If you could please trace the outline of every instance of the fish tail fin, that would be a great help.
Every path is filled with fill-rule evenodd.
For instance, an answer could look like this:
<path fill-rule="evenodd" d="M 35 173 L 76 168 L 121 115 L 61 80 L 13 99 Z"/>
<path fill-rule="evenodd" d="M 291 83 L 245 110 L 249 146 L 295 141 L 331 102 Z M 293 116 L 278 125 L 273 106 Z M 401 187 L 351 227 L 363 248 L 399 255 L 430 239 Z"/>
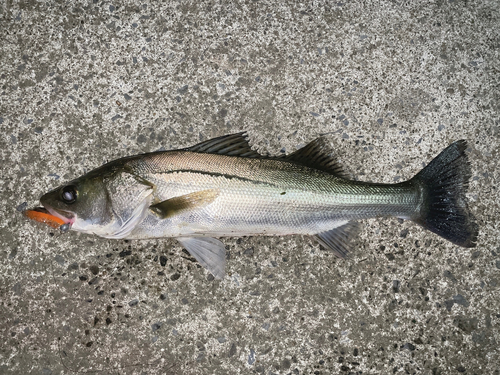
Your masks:
<path fill-rule="evenodd" d="M 478 225 L 474 217 L 468 208 L 465 195 L 471 175 L 470 165 L 465 151 L 467 144 L 465 140 L 459 140 L 447 147 L 410 181 L 421 186 L 423 193 L 423 202 L 419 216 L 413 219 L 416 223 L 448 240 L 457 245 L 465 247 L 475 247 L 478 234 Z"/>

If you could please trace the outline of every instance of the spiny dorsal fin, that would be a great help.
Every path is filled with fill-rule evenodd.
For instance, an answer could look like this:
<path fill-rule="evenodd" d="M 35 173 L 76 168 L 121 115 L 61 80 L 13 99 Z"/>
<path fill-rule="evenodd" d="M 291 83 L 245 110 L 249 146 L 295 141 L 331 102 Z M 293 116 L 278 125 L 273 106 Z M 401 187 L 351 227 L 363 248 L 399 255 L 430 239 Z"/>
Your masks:
<path fill-rule="evenodd" d="M 163 219 L 173 216 L 183 211 L 203 207 L 213 202 L 219 194 L 219 190 L 215 189 L 209 189 L 207 190 L 203 190 L 176 197 L 171 198 L 156 204 L 150 206 L 150 209 Z"/>
<path fill-rule="evenodd" d="M 315 236 L 317 241 L 326 248 L 331 250 L 337 257 L 341 258 L 345 258 L 349 252 L 352 245 L 352 241 L 353 237 L 357 234 L 359 230 L 359 226 L 357 222 L 354 221 L 350 221 L 340 226 L 328 231 L 316 234 Z"/>
<path fill-rule="evenodd" d="M 248 135 L 245 131 L 240 133 L 232 134 L 210 139 L 193 146 L 185 149 L 188 151 L 200 153 L 206 153 L 253 158 L 262 157 L 257 151 L 251 149 L 248 140 Z"/>
<path fill-rule="evenodd" d="M 322 137 L 321 137 L 314 140 L 302 148 L 285 157 L 284 160 L 327 172 L 342 178 L 347 178 L 348 176 L 334 158 L 333 153 L 330 147 Z"/>

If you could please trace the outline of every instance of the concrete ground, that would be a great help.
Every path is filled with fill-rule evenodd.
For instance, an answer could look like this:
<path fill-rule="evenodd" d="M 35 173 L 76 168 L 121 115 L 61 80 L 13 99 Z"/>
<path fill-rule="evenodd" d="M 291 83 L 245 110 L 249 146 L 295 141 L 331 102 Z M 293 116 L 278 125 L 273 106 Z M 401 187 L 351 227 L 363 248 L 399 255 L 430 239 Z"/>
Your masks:
<path fill-rule="evenodd" d="M 311 3 L 264 1 L 88 1 L 8 1 L 0 3 L 0 257 L 0 373 L 5 374 L 422 374 L 500 374 L 500 343 L 499 146 L 500 15 L 498 1 L 318 1 Z M 255 149 L 276 154 L 289 153 L 324 133 L 342 162 L 356 179 L 389 183 L 410 178 L 452 141 L 466 139 L 473 172 L 468 197 L 480 227 L 477 248 L 461 249 L 410 222 L 386 219 L 364 221 L 355 252 L 345 262 L 324 251 L 311 239 L 303 236 L 235 238 L 222 239 L 228 246 L 228 274 L 223 281 L 215 281 L 173 239 L 142 241 L 108 240 L 72 232 L 65 234 L 24 218 L 20 211 L 37 205 L 42 193 L 117 157 L 162 149 L 175 149 L 239 130 L 248 130 Z"/>

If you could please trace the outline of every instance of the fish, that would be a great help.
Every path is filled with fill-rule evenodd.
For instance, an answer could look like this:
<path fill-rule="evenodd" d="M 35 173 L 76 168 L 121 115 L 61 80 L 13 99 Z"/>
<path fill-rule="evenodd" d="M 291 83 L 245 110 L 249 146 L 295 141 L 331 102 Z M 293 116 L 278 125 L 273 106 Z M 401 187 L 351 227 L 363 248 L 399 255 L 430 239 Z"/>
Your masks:
<path fill-rule="evenodd" d="M 81 232 L 111 239 L 130 239 L 175 238 L 216 280 L 225 278 L 226 260 L 225 246 L 217 237 L 308 235 L 314 237 L 321 245 L 340 258 L 346 258 L 360 230 L 359 220 L 381 217 L 395 217 L 412 221 L 458 246 L 471 247 L 476 245 L 479 230 L 477 222 L 468 206 L 466 194 L 471 173 L 470 163 L 466 153 L 467 144 L 464 139 L 452 143 L 411 179 L 393 184 L 365 182 L 351 179 L 336 160 L 333 150 L 323 136 L 288 155 L 279 157 L 261 154 L 251 148 L 246 131 L 211 139 L 183 149 L 146 153 L 114 160 L 44 194 L 39 200 L 43 207 L 35 209 L 57 219 L 62 229 Z"/>

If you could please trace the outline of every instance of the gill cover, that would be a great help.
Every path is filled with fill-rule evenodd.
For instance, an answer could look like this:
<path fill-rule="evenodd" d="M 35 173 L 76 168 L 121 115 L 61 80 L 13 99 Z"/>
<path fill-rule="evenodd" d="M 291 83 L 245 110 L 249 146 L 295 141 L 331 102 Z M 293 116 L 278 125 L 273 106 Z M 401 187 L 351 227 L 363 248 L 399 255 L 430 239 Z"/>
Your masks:
<path fill-rule="evenodd" d="M 146 215 L 152 200 L 152 194 L 154 185 L 134 174 L 124 171 L 120 171 L 103 178 L 103 183 L 105 187 L 108 198 L 109 209 L 113 217 L 113 221 L 106 228 L 105 233 L 95 233 L 107 238 L 125 238 Z"/>

